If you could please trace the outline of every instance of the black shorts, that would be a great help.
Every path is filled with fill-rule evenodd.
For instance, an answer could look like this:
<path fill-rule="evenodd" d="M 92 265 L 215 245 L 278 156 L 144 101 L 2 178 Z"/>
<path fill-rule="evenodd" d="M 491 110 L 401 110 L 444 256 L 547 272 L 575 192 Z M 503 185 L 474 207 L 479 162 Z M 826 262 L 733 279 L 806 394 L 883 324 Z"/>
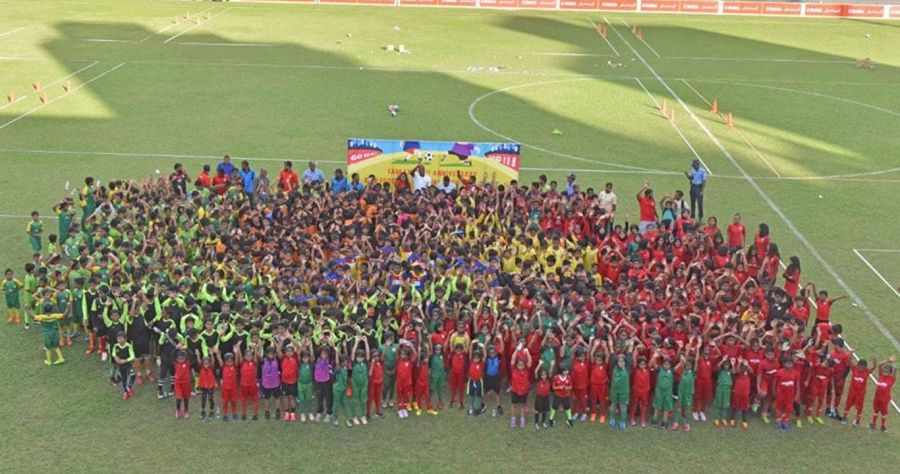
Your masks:
<path fill-rule="evenodd" d="M 518 404 L 523 405 L 527 403 L 527 393 L 522 395 L 519 395 L 513 392 L 512 394 L 511 392 L 511 403 L 515 405 L 516 404 Z"/>
<path fill-rule="evenodd" d="M 562 397 L 554 396 L 554 400 L 553 405 L 555 409 L 561 408 L 564 410 L 569 410 L 571 407 L 571 397 Z"/>
<path fill-rule="evenodd" d="M 281 387 L 282 395 L 285 396 L 296 397 L 298 394 L 298 387 L 297 383 L 282 383 Z"/>
<path fill-rule="evenodd" d="M 139 341 L 137 342 L 133 342 L 133 348 L 136 359 L 137 358 L 145 357 L 150 355 L 149 341 Z"/>
<path fill-rule="evenodd" d="M 536 412 L 548 412 L 550 408 L 550 403 L 549 396 L 536 396 L 534 408 Z"/>
<path fill-rule="evenodd" d="M 281 396 L 281 388 L 279 385 L 279 387 L 268 389 L 270 388 L 263 388 L 263 396 L 265 399 L 276 398 Z"/>
<path fill-rule="evenodd" d="M 483 381 L 484 379 L 484 389 L 485 393 L 493 391 L 499 394 L 500 392 L 500 375 L 499 374 L 495 375 L 485 375 Z"/>

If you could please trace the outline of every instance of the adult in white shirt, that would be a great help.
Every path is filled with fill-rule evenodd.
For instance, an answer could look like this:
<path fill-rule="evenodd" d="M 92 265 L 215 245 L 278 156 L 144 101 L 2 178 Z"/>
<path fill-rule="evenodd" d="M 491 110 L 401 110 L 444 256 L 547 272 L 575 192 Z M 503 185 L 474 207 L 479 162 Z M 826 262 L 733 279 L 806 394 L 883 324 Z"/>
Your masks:
<path fill-rule="evenodd" d="M 438 183 L 435 187 L 446 194 L 452 194 L 456 189 L 456 184 L 452 183 L 450 177 L 445 175 L 442 182 Z"/>
<path fill-rule="evenodd" d="M 606 222 L 607 233 L 611 232 L 613 225 L 613 220 L 615 215 L 617 204 L 617 198 L 613 190 L 613 185 L 611 182 L 607 182 L 603 191 L 598 194 L 599 203 L 601 208 L 605 211 L 605 215 L 610 216 Z"/>
<path fill-rule="evenodd" d="M 424 165 L 419 165 L 413 174 L 413 192 L 424 190 L 432 185 L 432 181 L 431 177 L 426 174 Z"/>

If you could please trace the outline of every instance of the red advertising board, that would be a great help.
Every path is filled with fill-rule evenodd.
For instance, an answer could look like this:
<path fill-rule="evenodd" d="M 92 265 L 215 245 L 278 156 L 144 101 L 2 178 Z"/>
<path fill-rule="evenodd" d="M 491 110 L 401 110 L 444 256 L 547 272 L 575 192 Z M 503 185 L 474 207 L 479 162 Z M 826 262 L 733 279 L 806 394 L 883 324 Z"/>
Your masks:
<path fill-rule="evenodd" d="M 637 11 L 637 0 L 599 0 L 598 5 L 598 10 L 607 11 Z"/>
<path fill-rule="evenodd" d="M 400 0 L 401 6 L 411 5 L 415 6 L 416 5 L 424 5 L 431 6 L 439 4 L 438 0 Z"/>
<path fill-rule="evenodd" d="M 519 8 L 528 9 L 528 8 L 549 9 L 556 9 L 556 0 L 519 0 L 518 2 Z"/>
<path fill-rule="evenodd" d="M 678 12 L 680 8 L 680 1 L 676 0 L 643 0 L 641 4 L 641 11 L 654 12 Z"/>
<path fill-rule="evenodd" d="M 882 18 L 884 11 L 884 6 L 880 5 L 858 5 L 851 4 L 847 5 L 844 5 L 844 11 L 842 16 L 860 18 Z"/>
<path fill-rule="evenodd" d="M 598 0 L 560 0 L 560 9 L 587 10 L 596 10 L 598 6 Z"/>
<path fill-rule="evenodd" d="M 762 4 L 762 13 L 768 15 L 782 15 L 797 16 L 801 15 L 802 5 L 798 3 L 788 3 L 766 2 Z"/>
<path fill-rule="evenodd" d="M 685 13 L 700 14 L 714 14 L 718 12 L 718 2 L 714 1 L 709 1 L 700 0 L 696 1 L 681 1 L 681 11 Z"/>
<path fill-rule="evenodd" d="M 900 18 L 900 6 L 889 6 L 889 13 L 888 11 L 889 18 Z"/>
<path fill-rule="evenodd" d="M 723 14 L 761 14 L 762 10 L 762 2 L 759 2 L 724 1 L 723 4 Z"/>
<path fill-rule="evenodd" d="M 458 7 L 476 7 L 476 0 L 434 0 L 433 4 L 441 6 Z"/>
<path fill-rule="evenodd" d="M 481 0 L 480 4 L 482 7 L 495 8 L 518 8 L 518 0 Z"/>
<path fill-rule="evenodd" d="M 844 5 L 834 4 L 806 4 L 806 16 L 825 17 L 838 17 L 842 16 L 843 9 Z"/>

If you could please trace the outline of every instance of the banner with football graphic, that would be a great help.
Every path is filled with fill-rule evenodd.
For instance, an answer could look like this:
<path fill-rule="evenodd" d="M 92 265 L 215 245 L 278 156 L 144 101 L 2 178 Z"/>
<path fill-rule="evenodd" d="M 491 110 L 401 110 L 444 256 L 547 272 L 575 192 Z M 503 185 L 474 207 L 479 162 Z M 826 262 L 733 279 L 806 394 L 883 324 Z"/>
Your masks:
<path fill-rule="evenodd" d="M 391 182 L 404 172 L 410 175 L 419 164 L 424 165 L 427 173 L 435 184 L 442 180 L 443 176 L 448 175 L 455 181 L 461 175 L 467 178 L 473 175 L 480 180 L 486 176 L 489 181 L 495 177 L 498 183 L 507 183 L 512 180 L 518 180 L 520 164 L 520 145 L 515 143 L 500 143 L 466 142 L 348 138 L 347 155 L 348 174 L 359 173 L 361 180 L 365 180 L 370 175 L 374 175 L 380 182 Z"/>

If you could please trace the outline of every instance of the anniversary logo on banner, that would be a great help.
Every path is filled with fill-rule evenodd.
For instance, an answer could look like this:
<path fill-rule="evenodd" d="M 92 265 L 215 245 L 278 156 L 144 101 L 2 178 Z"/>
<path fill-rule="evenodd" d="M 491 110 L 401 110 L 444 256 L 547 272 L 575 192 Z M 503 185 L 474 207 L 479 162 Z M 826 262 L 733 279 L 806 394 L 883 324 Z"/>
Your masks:
<path fill-rule="evenodd" d="M 466 177 L 474 175 L 479 179 L 486 175 L 490 181 L 495 175 L 498 182 L 507 183 L 512 180 L 517 180 L 520 166 L 520 145 L 515 143 L 490 143 L 408 140 L 368 139 L 348 138 L 347 155 L 348 174 L 359 173 L 361 180 L 365 180 L 369 175 L 373 175 L 381 182 L 392 181 L 403 172 L 411 174 L 418 164 L 424 165 L 427 173 L 436 184 L 447 174 L 456 180 L 459 175 Z"/>

